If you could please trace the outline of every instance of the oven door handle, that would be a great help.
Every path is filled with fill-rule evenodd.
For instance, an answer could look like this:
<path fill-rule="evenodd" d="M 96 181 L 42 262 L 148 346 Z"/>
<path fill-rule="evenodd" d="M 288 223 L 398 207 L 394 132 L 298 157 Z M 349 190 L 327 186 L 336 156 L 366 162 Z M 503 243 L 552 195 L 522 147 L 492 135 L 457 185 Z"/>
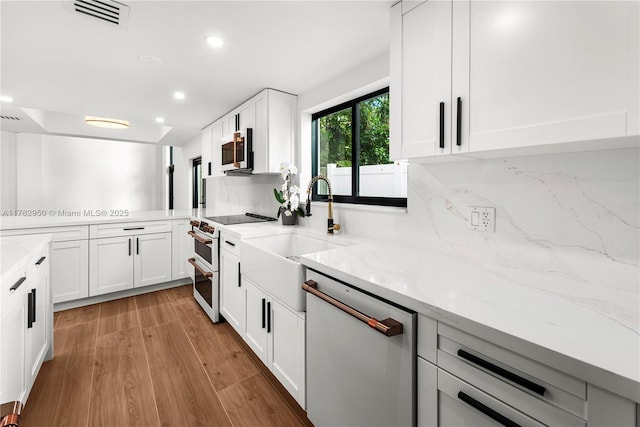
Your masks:
<path fill-rule="evenodd" d="M 201 237 L 194 232 L 192 231 L 188 231 L 187 235 L 188 234 L 201 243 L 207 245 L 212 243 L 212 240 L 210 239 L 205 239 Z"/>
<path fill-rule="evenodd" d="M 317 289 L 317 282 L 311 280 L 307 280 L 302 284 L 302 289 L 309 293 L 314 295 L 319 298 L 361 321 L 385 336 L 390 337 L 403 334 L 403 324 L 391 318 L 380 321 L 357 310 L 345 304 L 322 292 Z"/>
<path fill-rule="evenodd" d="M 195 258 L 191 258 L 187 260 L 190 264 L 204 276 L 208 278 L 213 276 L 213 273 L 204 271 L 196 262 L 196 260 Z"/>

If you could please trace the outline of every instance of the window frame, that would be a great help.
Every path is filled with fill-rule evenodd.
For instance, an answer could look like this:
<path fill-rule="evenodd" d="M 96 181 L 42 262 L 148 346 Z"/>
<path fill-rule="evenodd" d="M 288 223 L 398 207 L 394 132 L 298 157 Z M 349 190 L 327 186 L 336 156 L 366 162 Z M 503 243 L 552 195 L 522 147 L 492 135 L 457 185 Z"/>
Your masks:
<path fill-rule="evenodd" d="M 357 195 L 359 190 L 360 146 L 360 123 L 359 104 L 364 101 L 371 99 L 384 94 L 389 94 L 389 86 L 375 91 L 312 114 L 311 120 L 312 138 L 312 176 L 317 176 L 319 172 L 319 162 L 318 119 L 346 109 L 351 108 L 352 129 L 351 136 L 351 142 L 352 146 L 351 159 L 352 168 L 351 175 L 351 195 L 333 195 L 333 202 L 340 203 L 400 207 L 407 207 L 407 198 L 403 197 L 361 196 Z M 318 183 L 314 183 L 311 198 L 314 201 L 328 201 L 328 195 L 324 195 L 318 194 Z"/>

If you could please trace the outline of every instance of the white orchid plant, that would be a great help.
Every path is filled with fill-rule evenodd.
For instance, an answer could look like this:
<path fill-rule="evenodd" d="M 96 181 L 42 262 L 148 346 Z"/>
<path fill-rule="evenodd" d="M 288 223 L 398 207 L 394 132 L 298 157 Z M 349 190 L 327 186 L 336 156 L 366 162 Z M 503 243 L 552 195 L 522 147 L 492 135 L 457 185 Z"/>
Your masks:
<path fill-rule="evenodd" d="M 294 213 L 301 217 L 305 216 L 303 209 L 299 206 L 300 202 L 300 188 L 292 182 L 293 177 L 299 172 L 296 166 L 290 163 L 281 163 L 280 167 L 280 171 L 283 181 L 280 191 L 274 188 L 274 194 L 276 199 L 281 205 L 276 216 L 280 217 L 281 211 L 283 215 L 290 216 L 294 214 Z"/>

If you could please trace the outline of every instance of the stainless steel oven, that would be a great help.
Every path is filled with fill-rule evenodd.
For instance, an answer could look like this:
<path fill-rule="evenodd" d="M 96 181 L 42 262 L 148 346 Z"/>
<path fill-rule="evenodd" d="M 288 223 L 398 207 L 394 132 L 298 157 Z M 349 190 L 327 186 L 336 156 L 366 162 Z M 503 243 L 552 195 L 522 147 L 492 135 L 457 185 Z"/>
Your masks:
<path fill-rule="evenodd" d="M 194 268 L 194 298 L 214 323 L 219 321 L 219 271 L 218 266 L 219 234 L 216 228 L 203 221 L 195 220 L 191 220 L 192 230 L 187 233 L 192 236 L 194 244 L 194 257 L 188 260 Z"/>

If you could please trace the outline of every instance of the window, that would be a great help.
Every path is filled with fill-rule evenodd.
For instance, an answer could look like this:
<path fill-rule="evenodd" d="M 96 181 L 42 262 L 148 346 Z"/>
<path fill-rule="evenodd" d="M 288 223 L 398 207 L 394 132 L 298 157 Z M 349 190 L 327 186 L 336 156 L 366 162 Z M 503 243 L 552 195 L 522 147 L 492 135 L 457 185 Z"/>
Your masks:
<path fill-rule="evenodd" d="M 193 159 L 192 174 L 192 183 L 193 181 L 192 190 L 192 207 L 195 209 L 202 208 L 206 208 L 206 186 L 206 181 L 203 177 L 202 170 L 202 161 L 200 157 Z"/>
<path fill-rule="evenodd" d="M 364 204 L 406 207 L 406 176 L 407 166 L 405 161 L 389 161 L 389 89 L 386 88 L 317 113 L 312 116 L 312 175 L 325 175 L 331 183 L 334 201 L 342 203 Z M 326 183 L 320 181 L 313 187 L 312 200 L 328 200 L 328 189 Z"/>

